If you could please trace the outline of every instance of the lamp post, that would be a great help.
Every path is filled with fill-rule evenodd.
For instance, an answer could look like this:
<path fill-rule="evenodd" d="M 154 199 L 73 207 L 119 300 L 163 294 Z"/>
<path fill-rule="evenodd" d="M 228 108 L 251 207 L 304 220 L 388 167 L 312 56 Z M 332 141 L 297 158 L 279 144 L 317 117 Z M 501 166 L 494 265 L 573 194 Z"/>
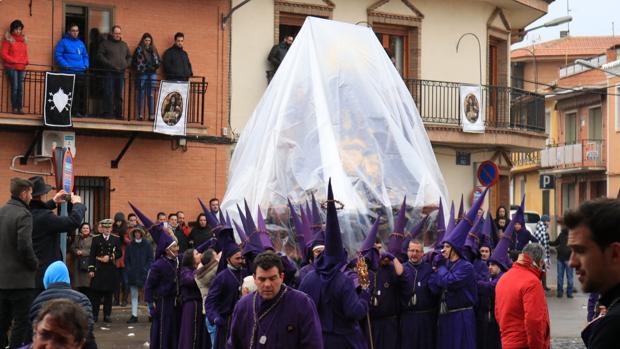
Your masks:
<path fill-rule="evenodd" d="M 528 34 L 527 33 L 538 29 L 557 26 L 562 24 L 571 22 L 573 18 L 571 17 L 573 16 L 563 16 L 549 21 L 543 24 L 529 29 L 525 29 L 522 33 L 522 35 Z"/>

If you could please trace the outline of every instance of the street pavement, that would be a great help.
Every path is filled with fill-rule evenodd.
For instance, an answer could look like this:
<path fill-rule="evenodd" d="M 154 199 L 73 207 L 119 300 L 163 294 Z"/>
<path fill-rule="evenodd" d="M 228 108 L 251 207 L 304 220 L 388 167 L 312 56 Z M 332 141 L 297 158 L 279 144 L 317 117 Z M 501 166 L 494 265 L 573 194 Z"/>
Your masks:
<path fill-rule="evenodd" d="M 573 349 L 581 349 L 585 348 L 580 337 L 580 332 L 586 324 L 588 294 L 582 293 L 579 282 L 575 276 L 575 286 L 576 292 L 573 299 L 556 297 L 556 266 L 555 255 L 552 255 L 552 264 L 547 277 L 548 286 L 553 290 L 547 292 L 547 299 L 551 323 L 552 348 Z M 100 349 L 115 348 L 148 348 L 150 322 L 146 316 L 147 308 L 141 305 L 139 312 L 139 322 L 134 324 L 126 324 L 126 320 L 130 317 L 130 307 L 113 307 L 112 318 L 112 323 L 106 325 L 101 321 L 96 323 L 95 334 Z"/>

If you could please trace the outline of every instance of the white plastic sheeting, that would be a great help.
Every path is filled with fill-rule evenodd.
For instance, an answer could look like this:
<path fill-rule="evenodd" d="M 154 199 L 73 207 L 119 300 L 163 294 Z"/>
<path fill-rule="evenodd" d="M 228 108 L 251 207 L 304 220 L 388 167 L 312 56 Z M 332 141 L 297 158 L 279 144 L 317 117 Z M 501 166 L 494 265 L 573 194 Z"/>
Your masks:
<path fill-rule="evenodd" d="M 370 226 L 369 218 L 382 211 L 392 226 L 392 210 L 399 208 L 405 193 L 409 207 L 415 209 L 409 228 L 419 219 L 419 210 L 424 206 L 436 206 L 440 197 L 446 202 L 447 190 L 422 121 L 409 91 L 372 30 L 361 26 L 308 17 L 242 133 L 231 160 L 228 187 L 221 207 L 237 220 L 236 204 L 242 206 L 246 197 L 256 219 L 257 205 L 261 206 L 271 229 L 284 231 L 290 229 L 286 199 L 298 204 L 306 201 L 314 191 L 318 201 L 325 201 L 327 182 L 331 176 L 335 197 L 345 205 L 339 214 L 344 243 L 353 249 L 362 240 Z"/>

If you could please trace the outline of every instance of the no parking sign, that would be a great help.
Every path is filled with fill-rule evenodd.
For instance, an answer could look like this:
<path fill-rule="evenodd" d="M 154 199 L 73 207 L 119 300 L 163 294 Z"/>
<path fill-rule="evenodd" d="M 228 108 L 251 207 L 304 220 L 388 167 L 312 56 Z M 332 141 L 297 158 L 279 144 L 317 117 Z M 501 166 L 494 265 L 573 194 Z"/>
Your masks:
<path fill-rule="evenodd" d="M 489 187 L 495 185 L 499 179 L 499 167 L 493 162 L 488 160 L 481 163 L 478 169 L 477 173 L 477 177 L 482 186 Z"/>

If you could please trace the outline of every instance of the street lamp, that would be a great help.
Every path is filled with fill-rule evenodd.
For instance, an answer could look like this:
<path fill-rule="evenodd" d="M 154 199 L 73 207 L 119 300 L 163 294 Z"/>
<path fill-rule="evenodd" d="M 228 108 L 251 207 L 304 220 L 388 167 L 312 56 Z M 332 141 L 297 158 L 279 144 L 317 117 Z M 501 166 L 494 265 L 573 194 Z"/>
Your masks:
<path fill-rule="evenodd" d="M 541 25 L 528 29 L 525 30 L 521 33 L 524 35 L 529 32 L 542 28 L 558 26 L 559 25 L 570 22 L 573 20 L 572 16 L 563 16 L 549 21 Z"/>
<path fill-rule="evenodd" d="M 588 61 L 582 59 L 578 59 L 573 63 L 592 69 L 598 70 L 614 76 L 620 77 L 620 74 L 618 74 L 607 69 L 604 69 L 600 67 L 594 65 Z"/>
<path fill-rule="evenodd" d="M 533 57 L 534 66 L 535 72 L 535 82 L 534 80 L 535 88 L 535 92 L 539 91 L 538 90 L 538 77 L 537 62 L 537 58 L 535 54 L 533 49 L 531 49 L 524 47 L 523 47 L 513 50 L 513 52 L 520 50 L 524 50 L 530 53 Z"/>

